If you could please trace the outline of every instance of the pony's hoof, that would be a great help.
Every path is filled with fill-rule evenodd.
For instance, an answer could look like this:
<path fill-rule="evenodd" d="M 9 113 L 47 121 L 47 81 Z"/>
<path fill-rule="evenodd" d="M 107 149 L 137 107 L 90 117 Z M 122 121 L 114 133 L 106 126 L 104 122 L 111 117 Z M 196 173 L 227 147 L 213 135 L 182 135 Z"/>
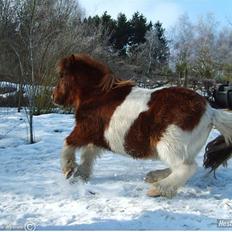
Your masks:
<path fill-rule="evenodd" d="M 161 196 L 161 192 L 157 189 L 155 188 L 151 188 L 147 191 L 146 195 L 147 193 L 147 196 L 152 197 L 157 197 Z"/>

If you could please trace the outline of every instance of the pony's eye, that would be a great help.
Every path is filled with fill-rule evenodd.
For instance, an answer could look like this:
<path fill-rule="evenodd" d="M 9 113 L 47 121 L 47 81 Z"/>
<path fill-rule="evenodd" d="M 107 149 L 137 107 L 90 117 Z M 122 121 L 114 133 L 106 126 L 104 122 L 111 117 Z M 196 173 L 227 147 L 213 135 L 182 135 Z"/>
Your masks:
<path fill-rule="evenodd" d="M 59 78 L 62 79 L 65 77 L 65 72 L 63 71 L 62 70 L 59 74 Z"/>
<path fill-rule="evenodd" d="M 60 79 L 64 79 L 65 77 L 66 75 L 67 77 L 67 73 L 64 71 L 62 71 L 62 73 L 61 71 L 59 75 Z"/>

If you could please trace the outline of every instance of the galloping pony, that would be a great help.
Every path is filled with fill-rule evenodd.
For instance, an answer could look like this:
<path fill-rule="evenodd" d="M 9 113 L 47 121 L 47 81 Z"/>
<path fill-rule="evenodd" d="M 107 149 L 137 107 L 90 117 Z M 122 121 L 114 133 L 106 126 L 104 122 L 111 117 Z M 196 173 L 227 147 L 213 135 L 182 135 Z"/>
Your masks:
<path fill-rule="evenodd" d="M 197 166 L 195 160 L 196 156 L 205 143 L 213 126 L 224 136 L 220 138 L 225 147 L 232 145 L 232 114 L 221 110 L 213 109 L 202 96 L 191 90 L 184 88 L 174 87 L 159 89 L 147 89 L 137 87 L 133 81 L 120 79 L 112 73 L 108 66 L 85 54 L 76 54 L 62 59 L 58 65 L 59 78 L 57 86 L 54 88 L 52 96 L 54 103 L 64 106 L 70 106 L 76 109 L 76 124 L 73 130 L 65 140 L 61 155 L 61 167 L 66 178 L 79 178 L 85 181 L 89 179 L 95 159 L 105 150 L 107 150 L 137 159 L 149 159 L 154 160 L 158 159 L 166 163 L 168 169 L 149 172 L 145 180 L 152 184 L 146 195 L 153 196 L 165 196 L 170 197 L 176 194 L 177 189 L 185 184 L 188 179 L 195 173 Z M 77 165 L 74 154 L 77 149 L 81 151 L 81 163 Z M 207 155 L 207 164 L 215 163 L 215 156 Z M 227 151 L 227 156 L 223 152 L 219 165 L 229 158 Z M 211 144 L 211 152 L 215 147 Z"/>

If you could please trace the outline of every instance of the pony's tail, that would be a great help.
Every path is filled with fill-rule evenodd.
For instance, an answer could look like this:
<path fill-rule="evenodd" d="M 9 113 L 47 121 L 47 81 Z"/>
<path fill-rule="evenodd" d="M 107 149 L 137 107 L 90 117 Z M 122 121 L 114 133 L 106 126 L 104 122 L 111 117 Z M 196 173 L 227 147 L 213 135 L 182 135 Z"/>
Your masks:
<path fill-rule="evenodd" d="M 221 134 L 220 136 L 219 136 L 215 139 L 207 144 L 205 151 L 204 158 L 204 167 L 206 168 L 210 168 L 211 172 L 216 170 L 220 165 L 222 165 L 226 166 L 227 164 L 227 160 L 231 157 L 232 153 L 232 114 L 223 110 L 218 110 L 210 108 L 214 111 L 213 112 L 212 122 L 216 129 L 218 129 Z"/>
<path fill-rule="evenodd" d="M 229 145 L 225 142 L 225 138 L 221 135 L 220 135 L 212 141 L 208 143 L 205 149 L 204 160 L 204 166 L 205 168 L 209 168 L 211 169 L 210 172 L 215 171 L 220 165 L 227 166 L 227 161 L 232 155 L 232 144 L 229 144 Z"/>

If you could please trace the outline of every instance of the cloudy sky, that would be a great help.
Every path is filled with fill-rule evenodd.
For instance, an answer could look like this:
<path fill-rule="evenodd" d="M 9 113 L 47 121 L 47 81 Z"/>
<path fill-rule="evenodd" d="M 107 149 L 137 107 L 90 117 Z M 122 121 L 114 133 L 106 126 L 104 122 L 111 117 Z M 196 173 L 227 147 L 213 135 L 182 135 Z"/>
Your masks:
<path fill-rule="evenodd" d="M 94 15 L 98 14 L 101 15 L 105 10 L 114 18 L 116 18 L 119 12 L 124 12 L 129 18 L 136 11 L 143 13 L 148 19 L 154 22 L 160 20 L 167 28 L 175 24 L 176 21 L 179 16 L 186 13 L 189 15 L 192 20 L 196 20 L 200 15 L 204 15 L 208 13 L 213 13 L 218 21 L 223 25 L 227 25 L 228 21 L 232 22 L 232 0 L 79 0 L 80 5 L 85 9 L 86 15 Z"/>

